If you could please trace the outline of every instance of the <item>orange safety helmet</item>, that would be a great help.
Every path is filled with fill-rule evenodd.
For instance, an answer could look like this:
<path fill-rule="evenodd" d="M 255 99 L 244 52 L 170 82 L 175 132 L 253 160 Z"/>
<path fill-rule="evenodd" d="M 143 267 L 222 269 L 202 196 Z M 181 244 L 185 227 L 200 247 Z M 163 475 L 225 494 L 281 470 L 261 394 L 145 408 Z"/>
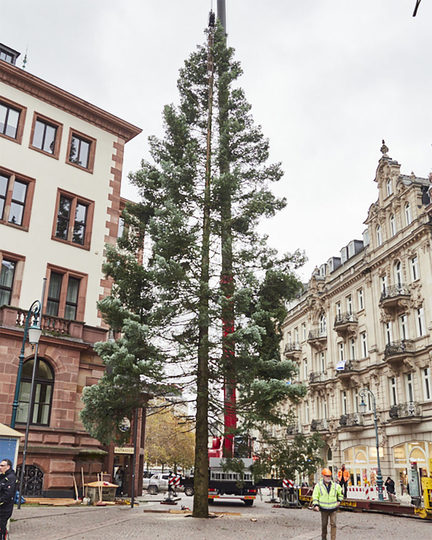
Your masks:
<path fill-rule="evenodd" d="M 325 468 L 323 469 L 321 474 L 324 476 L 331 476 L 332 474 L 330 470 L 331 469 Z"/>

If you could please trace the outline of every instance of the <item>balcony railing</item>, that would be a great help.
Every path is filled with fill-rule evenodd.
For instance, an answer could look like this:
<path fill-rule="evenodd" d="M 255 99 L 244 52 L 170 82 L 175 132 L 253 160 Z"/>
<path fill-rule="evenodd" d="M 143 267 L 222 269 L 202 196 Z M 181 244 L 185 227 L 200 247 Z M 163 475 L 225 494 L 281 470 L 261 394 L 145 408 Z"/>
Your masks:
<path fill-rule="evenodd" d="M 323 380 L 323 374 L 320 372 L 310 372 L 309 377 L 309 383 L 312 384 L 320 382 Z"/>
<path fill-rule="evenodd" d="M 102 328 L 87 326 L 84 322 L 66 319 L 59 317 L 44 314 L 41 321 L 42 335 L 61 338 L 68 338 L 81 341 L 92 344 L 97 342 L 106 340 L 107 330 Z M 24 329 L 27 311 L 20 308 L 9 306 L 2 306 L 0 309 L 0 326 L 11 328 L 17 328 Z M 30 324 L 34 321 L 30 320 Z"/>
<path fill-rule="evenodd" d="M 387 344 L 384 350 L 384 358 L 388 360 L 393 357 L 397 357 L 404 356 L 408 354 L 412 354 L 414 351 L 414 343 L 409 340 L 403 340 L 399 341 L 394 341 Z"/>
<path fill-rule="evenodd" d="M 300 426 L 292 424 L 292 425 L 287 426 L 287 435 L 293 435 L 300 434 L 302 431 Z"/>
<path fill-rule="evenodd" d="M 363 424 L 363 416 L 359 413 L 351 413 L 349 414 L 345 414 L 340 416 L 339 423 L 341 427 L 342 428 L 346 428 L 351 427 L 362 426 Z"/>
<path fill-rule="evenodd" d="M 285 345 L 284 351 L 284 355 L 288 358 L 292 358 L 296 359 L 300 357 L 301 353 L 301 347 L 299 343 L 297 342 L 290 342 Z"/>
<path fill-rule="evenodd" d="M 404 308 L 408 306 L 406 304 L 411 295 L 409 288 L 402 284 L 386 287 L 385 287 L 381 294 L 380 301 L 381 306 L 388 311 L 391 311 L 395 309 Z"/>
<path fill-rule="evenodd" d="M 325 419 L 318 420 L 314 418 L 311 422 L 310 427 L 311 431 L 324 431 L 328 430 L 327 420 Z"/>
<path fill-rule="evenodd" d="M 312 345 L 313 346 L 321 347 L 322 344 L 326 343 L 327 339 L 327 332 L 326 328 L 317 328 L 311 330 L 308 335 L 308 343 Z"/>
<path fill-rule="evenodd" d="M 342 337 L 348 334 L 352 334 L 356 331 L 358 324 L 358 318 L 356 314 L 351 312 L 352 313 L 346 312 L 348 313 L 343 313 L 339 314 L 335 317 L 334 328 L 338 335 Z"/>
<path fill-rule="evenodd" d="M 349 376 L 351 375 L 359 369 L 359 362 L 360 361 L 356 360 L 351 359 L 353 360 L 347 360 L 345 364 L 344 369 L 338 369 L 336 370 L 336 374 L 339 378 L 343 378 L 345 376 Z"/>
<path fill-rule="evenodd" d="M 417 418 L 421 417 L 422 413 L 420 405 L 417 402 L 412 401 L 404 403 L 392 406 L 389 411 L 390 418 L 393 420 L 404 419 L 410 419 Z"/>

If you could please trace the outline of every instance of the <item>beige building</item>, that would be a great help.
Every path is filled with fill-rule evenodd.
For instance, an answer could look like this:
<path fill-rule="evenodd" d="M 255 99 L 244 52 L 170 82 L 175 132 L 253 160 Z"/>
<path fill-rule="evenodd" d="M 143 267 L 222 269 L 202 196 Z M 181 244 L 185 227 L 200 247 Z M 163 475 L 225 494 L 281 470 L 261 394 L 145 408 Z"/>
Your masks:
<path fill-rule="evenodd" d="M 374 484 L 377 467 L 376 439 L 373 418 L 373 395 L 376 399 L 381 465 L 384 481 L 389 474 L 394 478 L 399 494 L 406 481 L 406 474 L 411 462 L 416 462 L 422 473 L 432 473 L 429 462 L 432 457 L 432 385 L 431 370 L 432 348 L 432 277 L 430 180 L 400 173 L 400 163 L 387 156 L 388 148 L 383 144 L 375 178 L 379 197 L 369 208 L 362 240 L 354 240 L 340 250 L 340 257 L 333 257 L 316 269 L 300 297 L 291 305 L 283 327 L 283 348 L 285 356 L 298 364 L 299 380 L 307 385 L 307 395 L 297 407 L 297 423 L 290 432 L 320 432 L 325 440 L 324 462 L 335 470 L 345 463 L 356 485 Z M 366 397 L 366 413 L 361 413 L 359 392 L 366 387 L 374 394 Z"/>
<path fill-rule="evenodd" d="M 141 132 L 139 128 L 16 66 L 18 52 L 0 43 L 0 416 L 0 422 L 11 424 L 25 317 L 31 304 L 41 297 L 43 277 L 47 280 L 43 306 L 42 326 L 34 400 L 30 404 L 30 389 L 34 352 L 28 343 L 25 348 L 23 368 L 16 411 L 16 430 L 24 431 L 29 413 L 31 418 L 25 480 L 28 494 L 69 495 L 73 492 L 72 475 L 84 471 L 87 479 L 100 470 L 112 472 L 115 457 L 112 447 L 108 452 L 85 432 L 80 421 L 82 387 L 96 383 L 103 373 L 104 365 L 93 349 L 94 342 L 106 340 L 108 330 L 97 309 L 97 302 L 111 291 L 111 283 L 102 273 L 105 243 L 116 244 L 122 203 L 120 196 L 124 145 Z M 138 461 L 142 471 L 143 452 Z"/>

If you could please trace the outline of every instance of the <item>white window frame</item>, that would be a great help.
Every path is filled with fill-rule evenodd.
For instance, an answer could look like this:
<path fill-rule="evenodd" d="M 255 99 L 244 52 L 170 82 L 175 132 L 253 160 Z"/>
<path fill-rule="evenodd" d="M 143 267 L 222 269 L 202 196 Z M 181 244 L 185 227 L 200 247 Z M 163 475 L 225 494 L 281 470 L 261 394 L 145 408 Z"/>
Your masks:
<path fill-rule="evenodd" d="M 397 381 L 396 377 L 392 377 L 389 379 L 390 397 L 390 402 L 392 406 L 398 405 L 397 404 Z"/>
<path fill-rule="evenodd" d="M 418 260 L 418 256 L 416 255 L 410 259 L 411 273 L 412 281 L 415 281 L 419 279 L 419 273 Z"/>
<path fill-rule="evenodd" d="M 377 247 L 381 246 L 383 242 L 382 241 L 382 230 L 380 225 L 377 225 L 376 230 L 376 235 Z"/>
<path fill-rule="evenodd" d="M 386 322 L 388 323 L 384 323 L 385 343 L 390 345 L 393 340 L 393 335 L 392 322 L 390 321 Z"/>
<path fill-rule="evenodd" d="M 362 349 L 363 358 L 369 357 L 368 356 L 368 350 L 367 337 L 367 333 L 365 332 L 360 333 Z"/>
<path fill-rule="evenodd" d="M 409 339 L 408 328 L 408 318 L 406 314 L 402 314 L 399 318 L 400 340 L 405 340 Z"/>
<path fill-rule="evenodd" d="M 342 363 L 345 359 L 344 343 L 340 342 L 338 346 L 339 354 L 339 359 Z"/>
<path fill-rule="evenodd" d="M 351 294 L 346 297 L 346 301 L 347 313 L 352 314 L 353 310 L 352 308 L 353 308 L 352 300 L 352 296 Z"/>
<path fill-rule="evenodd" d="M 413 373 L 409 373 L 405 375 L 406 391 L 407 402 L 412 402 L 415 400 L 414 387 L 414 375 Z"/>
<path fill-rule="evenodd" d="M 394 275 L 395 285 L 400 286 L 401 286 L 403 282 L 402 279 L 402 266 L 401 261 L 396 261 L 394 265 Z"/>
<path fill-rule="evenodd" d="M 422 369 L 423 388 L 424 400 L 429 402 L 432 398 L 431 377 L 430 378 L 431 371 L 429 367 L 427 367 Z"/>
<path fill-rule="evenodd" d="M 363 290 L 362 288 L 358 290 L 358 300 L 359 310 L 363 310 L 364 308 L 364 297 Z"/>
<path fill-rule="evenodd" d="M 345 390 L 341 391 L 341 404 L 342 414 L 347 414 L 348 407 L 347 406 L 347 394 Z"/>
<path fill-rule="evenodd" d="M 341 314 L 341 304 L 342 303 L 338 302 L 336 304 L 336 315 L 339 317 Z"/>
<path fill-rule="evenodd" d="M 392 214 L 390 217 L 390 228 L 391 236 L 395 236 L 397 231 L 396 230 L 396 225 L 395 216 Z"/>
<path fill-rule="evenodd" d="M 387 196 L 388 196 L 392 195 L 393 191 L 392 183 L 391 179 L 388 179 L 386 183 L 386 188 Z"/>
<path fill-rule="evenodd" d="M 425 308 L 421 307 L 416 309 L 416 319 L 417 335 L 418 337 L 422 337 L 426 335 L 426 331 L 424 315 L 424 309 Z"/>
<path fill-rule="evenodd" d="M 406 224 L 407 226 L 411 224 L 412 222 L 412 217 L 410 204 L 408 201 L 405 205 L 404 209 L 405 211 L 405 218 Z"/>
<path fill-rule="evenodd" d="M 350 341 L 350 350 L 351 360 L 355 360 L 356 359 L 355 355 L 356 349 L 356 343 L 354 338 L 351 338 Z"/>
<path fill-rule="evenodd" d="M 323 351 L 319 353 L 319 360 L 321 372 L 324 373 L 326 370 L 326 363 L 325 358 L 325 354 Z"/>
<path fill-rule="evenodd" d="M 303 370 L 304 380 L 307 381 L 308 379 L 308 360 L 305 358 L 303 361 Z"/>
<path fill-rule="evenodd" d="M 302 323 L 302 339 L 305 340 L 306 340 L 306 324 L 304 323 Z"/>

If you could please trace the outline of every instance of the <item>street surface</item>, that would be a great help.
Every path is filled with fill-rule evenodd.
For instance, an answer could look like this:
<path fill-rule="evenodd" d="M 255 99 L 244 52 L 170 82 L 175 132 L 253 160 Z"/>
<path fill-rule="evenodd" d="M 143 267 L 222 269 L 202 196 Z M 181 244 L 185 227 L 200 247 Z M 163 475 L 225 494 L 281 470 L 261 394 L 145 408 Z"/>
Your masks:
<path fill-rule="evenodd" d="M 157 513 L 153 511 L 180 510 L 182 505 L 192 508 L 192 498 L 183 495 L 177 506 L 160 505 L 161 495 L 141 497 L 139 505 L 133 509 L 126 506 L 96 507 L 27 507 L 23 505 L 19 511 L 15 508 L 10 529 L 10 540 L 31 540 L 35 539 L 54 540 L 117 540 L 121 539 L 200 540 L 265 540 L 286 539 L 305 540 L 320 539 L 320 514 L 306 509 L 287 509 L 273 508 L 271 504 L 265 502 L 267 495 L 257 500 L 252 508 L 247 508 L 242 504 L 217 503 L 209 507 L 211 511 L 228 513 L 214 519 L 196 519 L 179 514 Z M 409 518 L 396 517 L 371 513 L 356 513 L 341 511 L 337 515 L 338 538 L 349 540 L 403 539 L 432 538 L 432 522 Z"/>

